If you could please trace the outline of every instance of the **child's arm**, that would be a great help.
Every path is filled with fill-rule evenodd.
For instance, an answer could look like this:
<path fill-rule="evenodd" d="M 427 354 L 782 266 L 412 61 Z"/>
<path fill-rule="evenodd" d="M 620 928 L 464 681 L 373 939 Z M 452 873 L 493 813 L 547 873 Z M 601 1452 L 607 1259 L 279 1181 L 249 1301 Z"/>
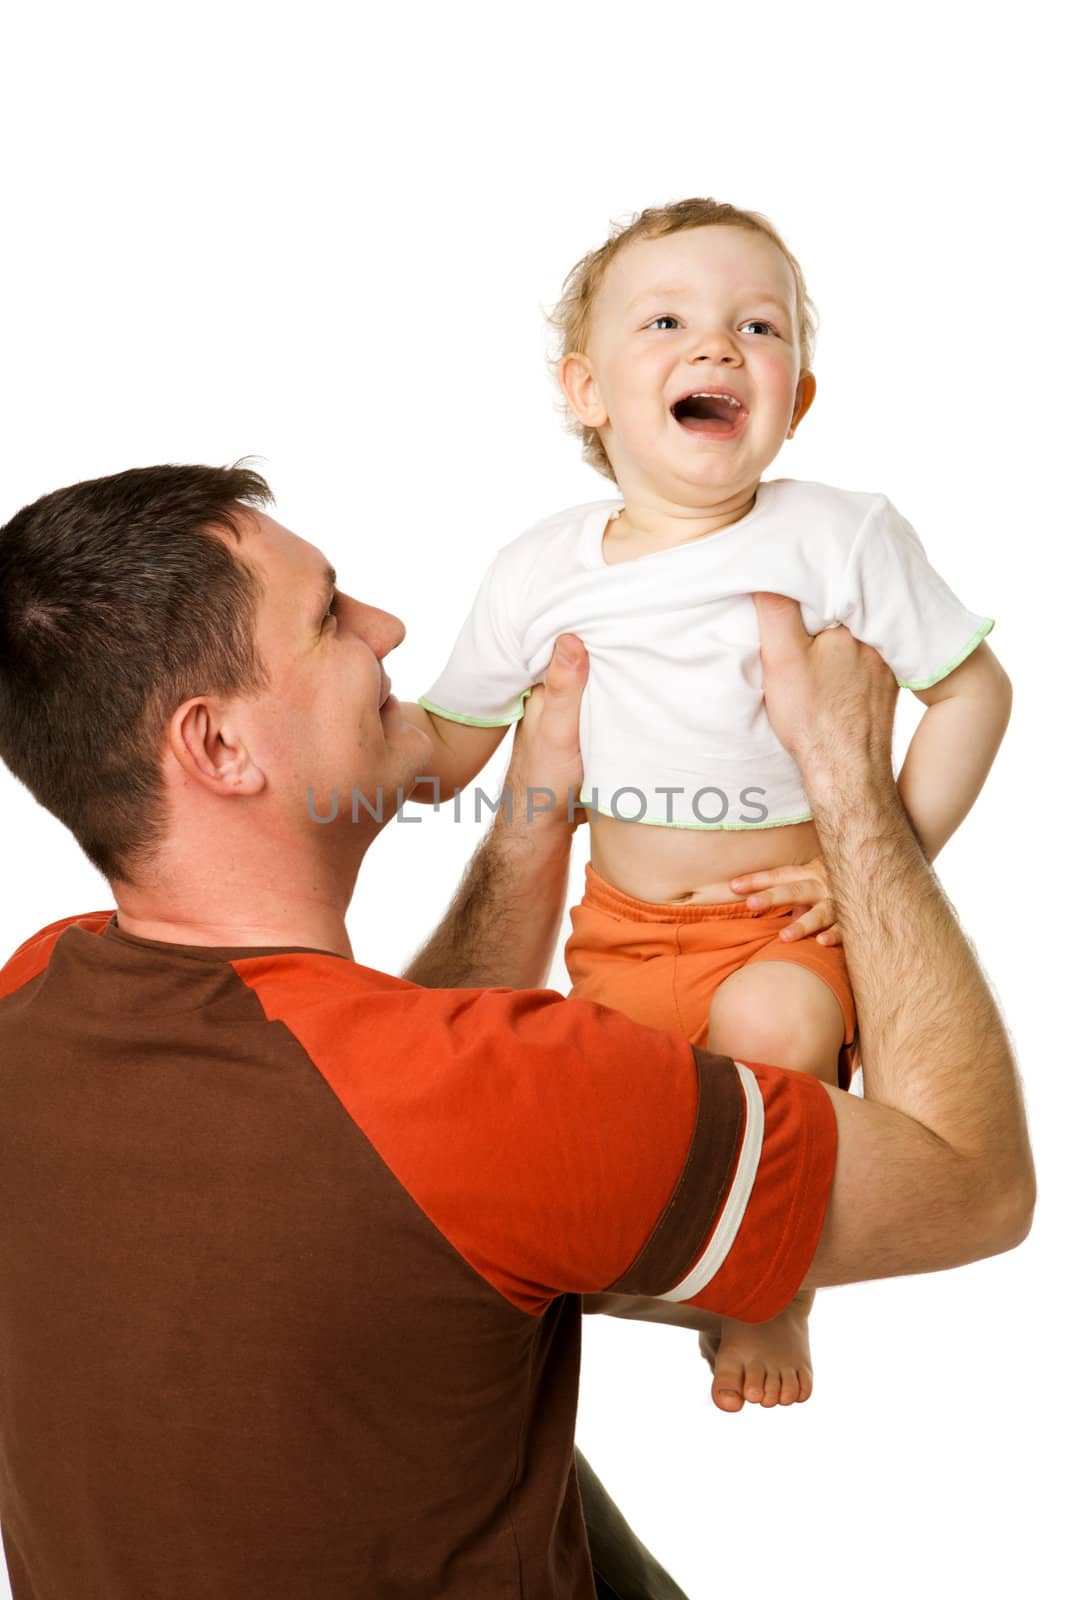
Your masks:
<path fill-rule="evenodd" d="M 406 720 L 414 724 L 429 736 L 433 745 L 432 753 L 427 757 L 419 775 L 438 779 L 437 791 L 430 782 L 417 784 L 409 797 L 412 801 L 430 803 L 451 801 L 455 789 L 463 789 L 480 772 L 499 745 L 511 725 L 477 727 L 443 718 L 414 703 L 404 702 L 401 708 Z"/>
<path fill-rule="evenodd" d="M 960 666 L 931 688 L 912 691 L 928 707 L 913 737 L 898 779 L 898 789 L 914 831 L 928 859 L 932 862 L 972 807 L 986 779 L 1008 723 L 1013 698 L 1010 678 L 984 640 Z"/>

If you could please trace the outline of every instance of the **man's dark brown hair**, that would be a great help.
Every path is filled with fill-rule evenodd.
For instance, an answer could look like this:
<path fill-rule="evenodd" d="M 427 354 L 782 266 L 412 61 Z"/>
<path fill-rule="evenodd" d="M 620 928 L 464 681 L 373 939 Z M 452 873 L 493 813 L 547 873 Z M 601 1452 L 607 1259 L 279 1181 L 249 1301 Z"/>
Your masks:
<path fill-rule="evenodd" d="M 241 540 L 239 506 L 273 503 L 266 480 L 237 461 L 232 468 L 170 464 L 139 468 L 57 489 L 18 511 L 0 531 L 0 756 L 38 801 L 68 827 L 90 860 L 107 877 L 131 881 L 154 859 L 167 819 L 160 777 L 161 746 L 168 719 L 183 701 L 201 694 L 253 695 L 269 686 L 269 675 L 255 648 L 255 621 L 263 585 L 220 535 L 224 526 Z"/>

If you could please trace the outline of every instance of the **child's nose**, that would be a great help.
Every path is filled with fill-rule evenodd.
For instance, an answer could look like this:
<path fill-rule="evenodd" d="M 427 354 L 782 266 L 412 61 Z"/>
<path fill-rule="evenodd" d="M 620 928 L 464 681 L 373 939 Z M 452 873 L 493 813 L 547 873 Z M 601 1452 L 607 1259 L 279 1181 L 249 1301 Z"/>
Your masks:
<path fill-rule="evenodd" d="M 739 365 L 741 361 L 740 350 L 730 333 L 720 330 L 707 332 L 700 340 L 693 358 L 696 362 L 706 360 L 718 364 Z"/>

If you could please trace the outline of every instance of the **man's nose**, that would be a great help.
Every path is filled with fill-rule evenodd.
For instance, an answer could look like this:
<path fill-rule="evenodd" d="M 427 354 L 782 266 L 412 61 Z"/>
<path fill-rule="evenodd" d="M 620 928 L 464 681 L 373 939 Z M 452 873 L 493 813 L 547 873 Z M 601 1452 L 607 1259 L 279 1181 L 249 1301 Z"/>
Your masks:
<path fill-rule="evenodd" d="M 405 625 L 398 617 L 379 608 L 356 602 L 358 610 L 355 622 L 357 630 L 377 657 L 381 659 L 402 642 L 406 634 Z"/>

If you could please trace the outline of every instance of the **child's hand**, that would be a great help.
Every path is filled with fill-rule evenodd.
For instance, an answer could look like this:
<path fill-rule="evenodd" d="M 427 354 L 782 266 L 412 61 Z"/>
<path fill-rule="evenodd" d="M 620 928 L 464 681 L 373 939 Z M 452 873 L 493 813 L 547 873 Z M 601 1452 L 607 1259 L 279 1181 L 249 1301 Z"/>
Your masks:
<path fill-rule="evenodd" d="M 819 942 L 825 945 L 841 945 L 843 940 L 822 857 L 818 856 L 807 862 L 744 875 L 730 880 L 730 886 L 735 892 L 746 895 L 746 904 L 753 909 L 763 909 L 771 906 L 798 903 L 811 908 L 778 935 L 781 939 L 790 941 L 816 934 Z"/>

